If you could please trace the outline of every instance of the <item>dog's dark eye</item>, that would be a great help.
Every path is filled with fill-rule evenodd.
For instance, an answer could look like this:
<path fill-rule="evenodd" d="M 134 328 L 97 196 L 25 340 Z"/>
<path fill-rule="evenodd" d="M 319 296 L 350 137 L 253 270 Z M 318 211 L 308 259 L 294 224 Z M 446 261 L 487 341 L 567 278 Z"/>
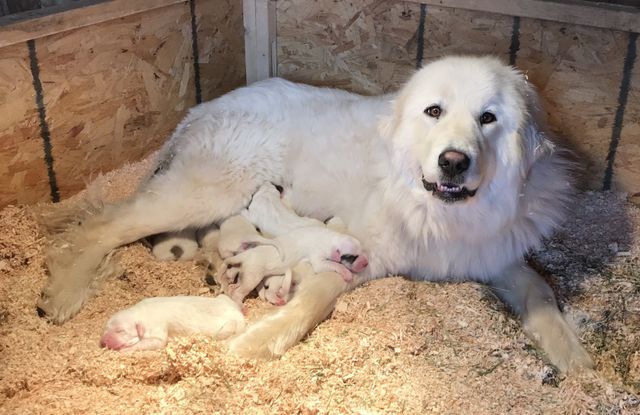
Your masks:
<path fill-rule="evenodd" d="M 480 117 L 480 122 L 482 125 L 487 124 L 489 124 L 494 122 L 497 120 L 495 115 L 493 113 L 489 112 L 484 112 Z"/>
<path fill-rule="evenodd" d="M 433 105 L 425 109 L 425 114 L 429 115 L 429 116 L 437 119 L 441 116 L 442 112 L 442 111 L 441 107 L 437 105 Z"/>

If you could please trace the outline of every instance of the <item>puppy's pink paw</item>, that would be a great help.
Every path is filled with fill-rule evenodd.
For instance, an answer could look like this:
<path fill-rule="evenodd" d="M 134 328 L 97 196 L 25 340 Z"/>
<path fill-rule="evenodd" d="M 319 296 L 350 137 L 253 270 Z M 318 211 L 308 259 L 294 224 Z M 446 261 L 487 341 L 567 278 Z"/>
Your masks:
<path fill-rule="evenodd" d="M 346 267 L 342 266 L 340 266 L 337 271 L 341 276 L 345 282 L 351 282 L 353 279 L 353 275 Z"/>

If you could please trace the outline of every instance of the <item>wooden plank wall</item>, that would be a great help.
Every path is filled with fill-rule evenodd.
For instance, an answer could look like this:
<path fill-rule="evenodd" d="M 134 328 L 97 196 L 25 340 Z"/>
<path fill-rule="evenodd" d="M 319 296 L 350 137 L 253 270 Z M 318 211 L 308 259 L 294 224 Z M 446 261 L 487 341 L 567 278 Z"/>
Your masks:
<path fill-rule="evenodd" d="M 619 31 L 475 11 L 427 5 L 412 1 L 351 0 L 347 2 L 290 0 L 277 0 L 277 54 L 279 75 L 289 79 L 320 85 L 335 86 L 366 94 L 376 94 L 396 89 L 419 66 L 441 56 L 454 53 L 496 55 L 522 69 L 541 92 L 554 132 L 567 140 L 580 156 L 586 169 L 585 186 L 592 189 L 613 188 L 635 193 L 640 192 L 640 62 L 636 62 L 637 34 Z"/>
<path fill-rule="evenodd" d="M 245 83 L 244 62 L 242 4 L 233 0 L 196 0 L 182 2 L 0 48 L 0 206 L 66 198 L 80 190 L 92 177 L 143 157 L 159 147 L 188 109 L 199 100 L 208 100 Z"/>

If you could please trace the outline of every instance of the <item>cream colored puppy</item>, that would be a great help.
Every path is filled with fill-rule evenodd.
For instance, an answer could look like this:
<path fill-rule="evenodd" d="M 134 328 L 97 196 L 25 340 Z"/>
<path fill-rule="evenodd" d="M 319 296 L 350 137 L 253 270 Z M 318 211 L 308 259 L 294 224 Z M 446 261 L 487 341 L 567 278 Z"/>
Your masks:
<path fill-rule="evenodd" d="M 264 183 L 253 196 L 251 202 L 248 207 L 241 212 L 241 215 L 248 219 L 251 223 L 259 228 L 262 232 L 275 237 L 285 234 L 291 231 L 302 227 L 315 226 L 324 226 L 323 222 L 309 217 L 301 217 L 283 203 L 280 192 L 272 183 Z"/>
<path fill-rule="evenodd" d="M 274 239 L 282 248 L 283 258 L 274 246 L 266 245 L 261 245 L 224 260 L 226 266 L 221 270 L 224 275 L 230 266 L 239 268 L 237 283 L 229 285 L 229 294 L 236 301 L 241 302 L 266 277 L 277 275 L 283 275 L 293 266 L 305 259 L 309 261 L 315 272 L 335 272 L 341 275 L 345 281 L 352 281 L 352 273 L 359 273 L 368 266 L 368 258 L 364 253 L 358 240 L 352 237 L 332 230 L 323 225 L 321 226 L 311 226 L 295 229 Z M 227 274 L 229 281 L 233 277 Z"/>
<path fill-rule="evenodd" d="M 239 305 L 223 294 L 213 298 L 193 296 L 159 297 L 145 299 L 130 308 L 121 311 L 112 316 L 107 323 L 100 341 L 100 345 L 107 348 L 124 352 L 158 349 L 166 346 L 169 337 L 198 333 L 212 336 L 216 339 L 225 339 L 242 331 L 245 326 L 244 316 Z"/>
<path fill-rule="evenodd" d="M 218 241 L 218 250 L 222 258 L 225 259 L 238 254 L 250 248 L 260 245 L 267 245 L 274 246 L 279 253 L 280 249 L 275 241 L 261 236 L 253 224 L 243 216 L 237 215 L 231 217 L 223 222 L 220 227 L 220 233 Z"/>
<path fill-rule="evenodd" d="M 291 270 L 287 270 L 284 275 L 272 276 L 264 278 L 260 283 L 257 288 L 259 298 L 272 304 L 279 306 L 286 304 L 290 299 L 293 294 L 294 283 Z"/>
<path fill-rule="evenodd" d="M 318 220 L 299 216 L 282 202 L 280 193 L 272 183 L 264 183 L 254 195 L 248 208 L 242 212 L 243 216 L 249 218 L 255 226 L 275 236 L 274 243 L 282 249 L 280 258 L 276 257 L 274 249 L 266 245 L 245 251 L 224 261 L 228 265 L 237 267 L 225 272 L 233 270 L 234 274 L 228 274 L 226 279 L 230 282 L 238 275 L 238 281 L 228 288 L 233 299 L 240 302 L 265 279 L 266 287 L 264 283 L 259 288 L 263 293 L 262 297 L 275 304 L 284 305 L 290 297 L 291 289 L 291 278 L 287 278 L 290 268 L 303 260 L 308 260 L 315 272 L 337 272 L 347 281 L 351 281 L 353 272 L 359 272 L 366 268 L 368 261 L 357 239 L 333 229 Z M 344 224 L 335 217 L 332 226 L 344 231 Z M 234 273 L 240 267 L 239 273 Z M 270 289 L 272 283 L 274 287 Z"/>

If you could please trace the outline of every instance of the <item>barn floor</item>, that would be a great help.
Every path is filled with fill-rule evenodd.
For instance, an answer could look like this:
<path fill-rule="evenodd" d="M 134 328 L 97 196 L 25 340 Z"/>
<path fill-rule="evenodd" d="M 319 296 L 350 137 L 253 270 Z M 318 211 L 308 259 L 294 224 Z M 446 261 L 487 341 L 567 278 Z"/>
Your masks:
<path fill-rule="evenodd" d="M 576 205 L 575 216 L 532 262 L 544 269 L 597 364 L 597 373 L 563 378 L 555 374 L 523 334 L 517 322 L 482 287 L 471 284 L 447 285 L 411 282 L 397 277 L 374 281 L 342 297 L 332 317 L 318 327 L 309 337 L 277 361 L 243 361 L 224 355 L 219 344 L 202 337 L 173 340 L 165 350 L 125 355 L 100 349 L 97 343 L 103 325 L 111 314 L 149 296 L 188 294 L 210 295 L 202 280 L 203 270 L 193 262 L 169 263 L 156 261 L 141 243 L 133 244 L 120 250 L 119 261 L 125 271 L 117 278 L 107 281 L 103 290 L 74 319 L 62 326 L 52 326 L 36 316 L 34 304 L 46 277 L 43 261 L 43 241 L 30 208 L 8 207 L 0 212 L 0 413 L 15 414 L 232 413 L 241 414 L 398 413 L 549 414 L 574 413 L 629 414 L 640 412 L 640 210 L 620 195 L 609 193 L 584 193 Z M 110 199 L 126 196 L 148 164 L 144 162 L 97 179 L 96 183 Z M 270 310 L 268 305 L 249 300 L 250 319 Z"/>

